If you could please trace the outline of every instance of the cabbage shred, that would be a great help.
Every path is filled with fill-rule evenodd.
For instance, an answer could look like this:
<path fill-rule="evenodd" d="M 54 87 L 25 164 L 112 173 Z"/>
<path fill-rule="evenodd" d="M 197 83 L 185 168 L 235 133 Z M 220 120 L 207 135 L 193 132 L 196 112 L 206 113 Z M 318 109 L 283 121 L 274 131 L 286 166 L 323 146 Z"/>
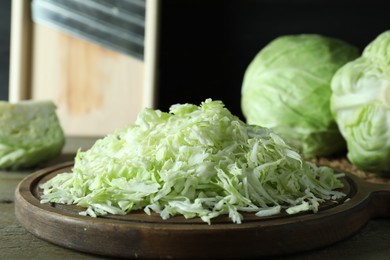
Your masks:
<path fill-rule="evenodd" d="M 43 192 L 41 203 L 49 202 L 78 205 L 87 209 L 79 214 L 95 217 L 107 214 L 126 214 L 131 211 L 143 209 L 147 214 L 158 213 L 164 220 L 176 215 L 182 215 L 186 218 L 199 217 L 210 225 L 212 218 L 227 214 L 234 223 L 242 223 L 243 217 L 242 212 L 252 212 L 259 216 L 278 214 L 283 210 L 291 214 L 307 210 L 317 212 L 320 204 L 327 200 L 336 200 L 346 195 L 336 189 L 343 187 L 339 177 L 332 169 L 304 161 L 299 154 L 287 145 L 282 138 L 267 128 L 246 124 L 228 110 L 221 101 L 207 99 L 198 106 L 191 104 L 178 104 L 171 106 L 169 113 L 146 108 L 139 115 L 135 123 L 106 136 L 95 143 L 89 150 L 77 152 L 74 166 L 71 172 L 61 173 L 41 185 Z"/>

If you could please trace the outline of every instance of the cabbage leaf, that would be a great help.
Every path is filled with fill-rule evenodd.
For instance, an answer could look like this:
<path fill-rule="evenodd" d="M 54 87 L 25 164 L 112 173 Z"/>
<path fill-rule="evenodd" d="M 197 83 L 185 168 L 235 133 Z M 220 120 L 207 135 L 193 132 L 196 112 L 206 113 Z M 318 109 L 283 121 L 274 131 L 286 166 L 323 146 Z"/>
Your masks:
<path fill-rule="evenodd" d="M 351 163 L 363 170 L 390 172 L 390 57 L 390 31 L 385 31 L 379 35 L 370 43 L 364 49 L 362 55 L 358 58 L 342 66 L 335 74 L 332 80 L 331 110 L 343 136 L 347 143 L 348 151 L 347 156 Z"/>

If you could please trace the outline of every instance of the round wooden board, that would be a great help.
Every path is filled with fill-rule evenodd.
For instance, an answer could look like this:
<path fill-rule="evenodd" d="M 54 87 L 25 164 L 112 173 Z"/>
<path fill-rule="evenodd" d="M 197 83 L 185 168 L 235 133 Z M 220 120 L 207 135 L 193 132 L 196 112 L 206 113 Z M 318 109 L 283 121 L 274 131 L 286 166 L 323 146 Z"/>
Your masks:
<path fill-rule="evenodd" d="M 344 191 L 347 195 L 347 199 L 337 203 L 323 205 L 318 213 L 306 213 L 295 215 L 280 214 L 272 217 L 257 217 L 253 214 L 244 214 L 244 220 L 242 224 L 235 224 L 227 217 L 220 217 L 212 221 L 211 226 L 197 218 L 188 219 L 178 216 L 163 221 L 157 214 L 147 215 L 143 211 L 130 213 L 124 216 L 112 215 L 94 218 L 77 214 L 83 210 L 77 206 L 53 204 L 40 204 L 40 197 L 41 192 L 39 185 L 59 173 L 70 172 L 74 163 L 69 162 L 44 169 L 26 177 L 18 186 L 15 192 L 16 203 L 15 212 L 18 221 L 29 231 L 40 238 L 64 247 L 89 253 L 107 256 L 141 258 L 196 258 L 205 257 L 209 258 L 220 257 L 227 258 L 273 256 L 290 254 L 326 246 L 351 236 L 367 223 L 372 218 L 390 216 L 390 190 L 389 185 L 368 183 L 353 175 L 347 174 L 343 180 L 345 185 Z"/>

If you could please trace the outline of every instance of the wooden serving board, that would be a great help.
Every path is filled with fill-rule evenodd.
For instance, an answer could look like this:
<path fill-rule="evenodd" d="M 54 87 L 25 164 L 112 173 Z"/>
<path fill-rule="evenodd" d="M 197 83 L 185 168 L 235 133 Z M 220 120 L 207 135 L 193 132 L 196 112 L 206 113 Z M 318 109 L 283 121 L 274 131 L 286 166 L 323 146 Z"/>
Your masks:
<path fill-rule="evenodd" d="M 117 257 L 148 258 L 227 258 L 273 256 L 277 256 L 310 250 L 325 246 L 347 238 L 361 229 L 370 219 L 390 216 L 390 185 L 370 183 L 352 174 L 347 174 L 343 179 L 344 185 L 343 192 L 347 193 L 347 198 L 337 203 L 322 205 L 317 213 L 304 213 L 296 215 L 281 214 L 270 217 L 257 217 L 253 214 L 244 214 L 244 220 L 242 224 L 235 224 L 227 217 L 220 217 L 213 220 L 211 226 L 203 222 L 198 218 L 188 219 L 178 216 L 163 221 L 158 214 L 149 216 L 142 211 L 128 214 L 124 216 L 110 215 L 94 218 L 77 214 L 84 210 L 74 205 L 40 204 L 41 191 L 39 185 L 59 173 L 71 171 L 73 163 L 69 162 L 44 169 L 30 175 L 20 182 L 15 192 L 16 200 L 15 212 L 18 220 L 27 230 L 40 238 L 64 247 L 84 252 L 101 255 Z"/>

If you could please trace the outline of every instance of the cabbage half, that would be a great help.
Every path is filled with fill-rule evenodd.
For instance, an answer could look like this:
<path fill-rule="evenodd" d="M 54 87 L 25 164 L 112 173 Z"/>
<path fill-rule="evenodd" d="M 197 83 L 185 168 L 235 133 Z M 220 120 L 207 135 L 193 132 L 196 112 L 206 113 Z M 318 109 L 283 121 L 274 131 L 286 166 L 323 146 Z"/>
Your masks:
<path fill-rule="evenodd" d="M 144 109 L 134 124 L 119 130 L 99 140 L 87 151 L 77 153 L 72 172 L 59 174 L 40 186 L 43 190 L 42 203 L 52 202 L 70 204 L 76 204 L 85 208 L 80 214 L 94 217 L 107 214 L 125 214 L 131 211 L 143 209 L 146 213 L 157 212 L 163 220 L 175 215 L 182 215 L 186 218 L 200 217 L 204 221 L 210 224 L 211 219 L 221 215 L 228 215 L 234 223 L 240 223 L 243 218 L 241 212 L 251 212 L 260 216 L 275 214 L 285 210 L 290 214 L 309 210 L 316 212 L 321 202 L 341 198 L 344 194 L 334 189 L 342 187 L 342 183 L 332 169 L 325 167 L 320 167 L 305 161 L 278 136 L 268 129 L 246 124 L 228 111 L 221 102 L 208 99 L 199 106 L 188 104 L 179 104 L 171 106 L 169 114 L 158 110 Z"/>
<path fill-rule="evenodd" d="M 381 34 L 369 44 L 365 48 L 361 56 L 355 60 L 348 63 L 337 71 L 332 80 L 332 85 L 331 108 L 341 132 L 347 142 L 348 152 L 347 156 L 352 163 L 363 170 L 381 171 L 390 172 L 390 31 L 386 31 Z"/>
<path fill-rule="evenodd" d="M 56 108 L 52 101 L 34 101 L 30 100 L 13 103 L 0 101 L 0 168 L 13 170 L 32 167 L 56 157 L 60 154 L 65 142 L 64 134 L 56 114 Z"/>
<path fill-rule="evenodd" d="M 354 59 L 359 55 L 357 48 L 343 41 L 319 35 L 304 34 L 302 35 L 290 35 L 277 38 L 264 47 L 255 57 L 246 70 L 243 81 L 241 107 L 247 123 L 260 125 L 272 129 L 279 134 L 291 145 L 297 148 L 306 157 L 325 156 L 344 151 L 345 147 L 345 142 L 340 133 L 329 108 L 331 91 L 330 83 L 334 73 L 345 63 Z"/>

